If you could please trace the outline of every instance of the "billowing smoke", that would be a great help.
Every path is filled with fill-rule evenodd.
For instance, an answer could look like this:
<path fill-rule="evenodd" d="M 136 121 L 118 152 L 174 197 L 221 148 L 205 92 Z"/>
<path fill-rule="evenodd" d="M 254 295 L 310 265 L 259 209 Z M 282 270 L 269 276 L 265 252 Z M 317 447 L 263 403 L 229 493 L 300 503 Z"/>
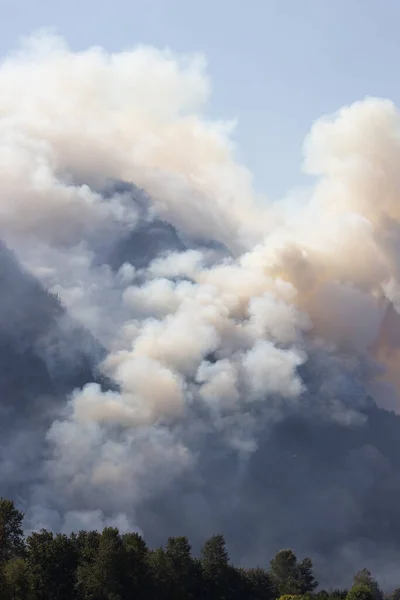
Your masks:
<path fill-rule="evenodd" d="M 206 120 L 203 114 L 211 91 L 202 56 L 181 56 L 145 47 L 110 55 L 98 47 L 74 54 L 60 38 L 44 33 L 31 38 L 0 64 L 0 236 L 5 245 L 0 256 L 2 291 L 0 299 L 2 427 L 0 471 L 3 495 L 12 494 L 25 508 L 30 529 L 44 526 L 63 531 L 115 524 L 123 530 L 138 529 L 153 543 L 163 542 L 167 535 L 188 534 L 196 547 L 211 533 L 225 532 L 235 562 L 265 564 L 279 548 L 289 546 L 316 559 L 319 578 L 327 585 L 338 583 L 360 567 L 370 566 L 386 585 L 394 584 L 399 560 L 400 426 L 398 417 L 386 409 L 400 411 L 400 200 L 400 116 L 391 101 L 368 98 L 314 124 L 304 144 L 304 169 L 316 180 L 307 202 L 272 203 L 254 193 L 250 171 L 236 161 L 231 123 Z"/>

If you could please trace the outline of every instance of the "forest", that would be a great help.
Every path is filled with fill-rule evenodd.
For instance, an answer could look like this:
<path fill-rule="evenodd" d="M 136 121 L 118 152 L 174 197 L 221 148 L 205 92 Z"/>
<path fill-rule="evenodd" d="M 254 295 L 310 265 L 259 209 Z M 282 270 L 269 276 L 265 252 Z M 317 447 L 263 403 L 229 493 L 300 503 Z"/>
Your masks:
<path fill-rule="evenodd" d="M 357 572 L 351 589 L 318 590 L 318 583 L 314 575 L 312 560 L 307 557 L 299 561 L 292 549 L 281 549 L 270 562 L 269 567 L 239 568 L 230 564 L 224 536 L 218 533 L 205 541 L 199 558 L 193 557 L 190 544 L 186 537 L 170 537 L 163 548 L 150 549 L 138 533 L 120 534 L 118 529 L 109 527 L 101 531 L 81 531 L 68 535 L 42 530 L 24 537 L 22 512 L 16 508 L 13 501 L 0 498 L 0 600 L 201 600 L 385 600 L 400 600 L 400 589 L 384 596 L 377 582 L 366 568 Z"/>

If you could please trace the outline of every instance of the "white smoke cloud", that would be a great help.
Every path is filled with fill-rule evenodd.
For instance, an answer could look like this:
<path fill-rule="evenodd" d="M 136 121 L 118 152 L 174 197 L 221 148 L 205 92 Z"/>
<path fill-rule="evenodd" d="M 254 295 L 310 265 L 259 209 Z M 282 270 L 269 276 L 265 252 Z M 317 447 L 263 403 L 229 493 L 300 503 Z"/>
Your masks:
<path fill-rule="evenodd" d="M 114 522 L 124 529 L 134 526 L 136 506 L 184 474 L 195 471 L 204 438 L 213 431 L 242 457 L 255 452 L 259 431 L 301 407 L 345 425 L 363 424 L 362 408 L 368 389 L 374 389 L 378 403 L 397 397 L 400 338 L 397 332 L 400 267 L 397 250 L 400 243 L 399 113 L 390 101 L 369 98 L 315 123 L 305 143 L 305 170 L 318 178 L 307 205 L 291 211 L 270 205 L 253 191 L 250 171 L 236 161 L 230 123 L 209 121 L 202 115 L 211 90 L 202 56 L 180 56 L 144 46 L 112 55 L 97 47 L 74 54 L 60 38 L 44 33 L 25 41 L 21 51 L 9 55 L 0 65 L 0 235 L 50 291 L 58 293 L 69 312 L 99 339 L 109 353 L 100 368 L 116 385 L 108 391 L 94 381 L 74 391 L 47 435 L 52 450 L 45 467 L 45 484 L 34 490 L 36 506 L 49 505 L 47 515 L 58 514 L 61 529 Z M 107 253 L 129 234 L 134 238 L 142 224 L 141 209 L 130 191 L 103 193 L 110 181 L 131 182 L 148 192 L 150 205 L 146 223 L 155 217 L 173 226 L 188 246 L 187 250 L 174 248 L 137 268 L 125 256 L 118 270 L 107 264 Z M 222 258 L 216 251 L 189 247 L 199 239 L 224 244 L 231 256 Z M 54 490 L 63 490 L 55 513 L 51 514 Z M 43 522 L 37 508 L 33 522 Z"/>
<path fill-rule="evenodd" d="M 210 85 L 204 71 L 205 63 L 201 56 L 178 57 L 168 50 L 163 52 L 147 47 L 110 55 L 97 47 L 74 55 L 62 40 L 54 36 L 40 35 L 26 41 L 21 51 L 6 58 L 0 67 L 0 96 L 2 169 L 1 174 L 3 202 L 0 216 L 4 226 L 18 233 L 32 233 L 44 238 L 67 242 L 119 223 L 130 224 L 135 217 L 119 195 L 104 203 L 90 186 L 110 178 L 136 182 L 151 195 L 160 214 L 192 234 L 210 236 L 230 244 L 238 243 L 238 237 L 247 235 L 256 222 L 246 209 L 252 194 L 250 173 L 232 159 L 232 145 L 228 136 L 230 126 L 224 123 L 206 122 L 199 113 L 209 96 Z"/>

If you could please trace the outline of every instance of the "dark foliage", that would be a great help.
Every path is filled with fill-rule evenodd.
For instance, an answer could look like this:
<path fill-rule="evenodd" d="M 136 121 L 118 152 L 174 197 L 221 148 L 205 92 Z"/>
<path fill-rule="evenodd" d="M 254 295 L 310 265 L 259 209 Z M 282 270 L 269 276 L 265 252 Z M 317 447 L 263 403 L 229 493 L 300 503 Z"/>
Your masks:
<path fill-rule="evenodd" d="M 366 569 L 356 573 L 351 591 L 339 590 L 314 592 L 318 584 L 314 576 L 312 561 L 308 558 L 299 561 L 292 549 L 280 550 L 272 560 L 268 570 L 261 567 L 247 569 L 235 567 L 230 563 L 224 536 L 220 534 L 214 535 L 204 543 L 200 558 L 193 557 L 190 544 L 186 537 L 170 537 L 165 546 L 151 550 L 138 533 L 121 534 L 116 528 L 106 528 L 100 533 L 95 531 L 74 533 L 69 536 L 45 531 L 35 532 L 24 539 L 22 527 L 23 515 L 10 500 L 0 499 L 0 600 L 236 600 L 382 600 L 383 596 L 377 582 Z M 399 590 L 395 590 L 391 598 L 397 598 Z"/>

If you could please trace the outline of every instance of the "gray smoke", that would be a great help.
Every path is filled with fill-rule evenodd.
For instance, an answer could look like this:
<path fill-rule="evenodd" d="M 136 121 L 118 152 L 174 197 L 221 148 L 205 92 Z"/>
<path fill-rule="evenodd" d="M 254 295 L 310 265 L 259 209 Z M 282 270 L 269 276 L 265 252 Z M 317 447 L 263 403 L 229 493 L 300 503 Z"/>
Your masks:
<path fill-rule="evenodd" d="M 98 47 L 74 54 L 59 38 L 42 33 L 31 38 L 0 64 L 0 236 L 5 243 L 0 256 L 0 378 L 2 382 L 0 458 L 2 493 L 12 495 L 26 508 L 28 528 L 48 527 L 64 531 L 115 524 L 123 530 L 140 529 L 151 543 L 162 543 L 167 535 L 188 534 L 196 547 L 210 534 L 223 530 L 235 562 L 265 565 L 278 549 L 289 546 L 316 559 L 319 578 L 326 586 L 346 582 L 358 567 L 370 567 L 386 586 L 400 584 L 396 579 L 399 558 L 400 432 L 399 409 L 400 296 L 399 113 L 390 101 L 368 98 L 315 123 L 304 145 L 305 169 L 316 181 L 306 203 L 285 202 L 273 205 L 254 193 L 250 172 L 236 161 L 230 123 L 208 121 L 202 114 L 211 90 L 202 56 L 181 56 L 144 47 L 110 55 Z"/>

